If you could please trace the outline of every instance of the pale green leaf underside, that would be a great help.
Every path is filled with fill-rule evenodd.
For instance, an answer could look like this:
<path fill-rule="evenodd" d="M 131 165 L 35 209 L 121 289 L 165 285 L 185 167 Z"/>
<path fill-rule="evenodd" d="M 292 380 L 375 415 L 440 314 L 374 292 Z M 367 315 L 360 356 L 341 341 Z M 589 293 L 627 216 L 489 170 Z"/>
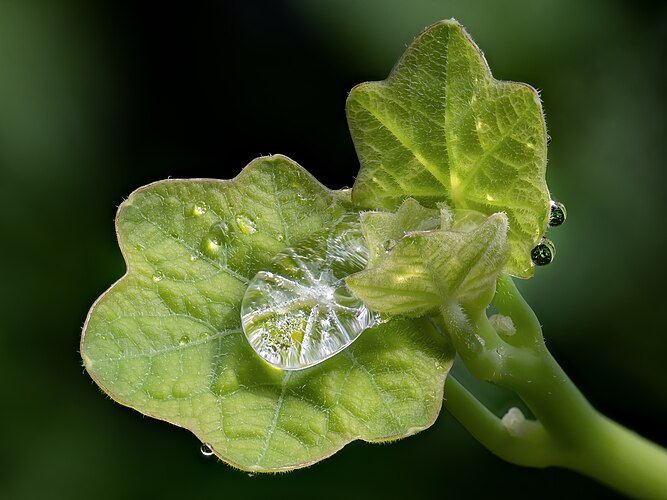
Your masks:
<path fill-rule="evenodd" d="M 546 160 L 546 129 L 538 93 L 526 84 L 498 81 L 493 78 L 483 55 L 461 26 L 456 21 L 444 21 L 429 28 L 414 40 L 388 78 L 384 81 L 361 84 L 353 89 L 347 101 L 348 122 L 362 167 L 353 188 L 352 201 L 368 208 L 396 208 L 408 195 L 432 208 L 439 201 L 445 201 L 453 208 L 468 208 L 487 214 L 505 212 L 508 216 L 511 251 L 506 270 L 517 277 L 529 277 L 534 273 L 529 251 L 539 242 L 547 227 L 549 196 L 545 180 Z"/>
<path fill-rule="evenodd" d="M 88 316 L 80 349 L 88 372 L 113 399 L 146 414 L 189 429 L 224 461 L 246 470 L 285 470 L 310 464 L 332 454 L 353 439 L 384 440 L 405 436 L 430 426 L 441 408 L 444 380 L 452 359 L 444 339 L 425 321 L 394 321 L 365 332 L 351 348 L 313 368 L 297 372 L 284 372 L 271 367 L 255 354 L 241 331 L 240 306 L 247 282 L 281 249 L 327 226 L 350 209 L 348 191 L 329 191 L 292 161 L 279 155 L 255 160 L 233 181 L 199 180 L 168 180 L 136 190 L 119 209 L 117 231 L 129 272 L 97 301 Z"/>

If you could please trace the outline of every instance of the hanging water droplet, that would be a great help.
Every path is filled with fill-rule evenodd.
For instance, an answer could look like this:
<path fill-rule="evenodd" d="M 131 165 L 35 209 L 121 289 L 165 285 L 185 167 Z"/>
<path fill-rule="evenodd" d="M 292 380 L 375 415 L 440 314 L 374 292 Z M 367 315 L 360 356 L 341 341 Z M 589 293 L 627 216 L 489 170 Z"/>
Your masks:
<path fill-rule="evenodd" d="M 213 451 L 209 445 L 205 443 L 203 443 L 200 448 L 200 453 L 205 457 L 209 457 L 214 455 Z"/>
<path fill-rule="evenodd" d="M 549 145 L 551 144 L 552 140 L 551 136 L 548 134 L 547 133 L 546 140 L 546 144 Z"/>
<path fill-rule="evenodd" d="M 160 271 L 158 271 L 153 274 L 152 279 L 153 282 L 156 283 L 160 282 L 164 277 L 163 273 Z"/>
<path fill-rule="evenodd" d="M 531 258 L 534 264 L 538 266 L 546 265 L 552 262 L 555 257 L 555 247 L 552 241 L 546 238 L 542 238 L 541 242 L 531 251 Z"/>
<path fill-rule="evenodd" d="M 328 229 L 316 233 L 292 248 L 285 249 L 274 258 L 270 270 L 259 272 L 249 283 L 241 305 L 241 318 L 244 332 L 254 350 L 269 363 L 281 369 L 296 370 L 312 366 L 332 356 L 352 343 L 363 331 L 381 322 L 379 315 L 371 311 L 346 288 L 344 278 L 365 268 L 370 256 L 356 214 L 343 219 Z"/>
<path fill-rule="evenodd" d="M 565 207 L 562 203 L 555 201 L 551 201 L 550 207 L 549 222 L 549 226 L 554 227 L 559 226 L 565 222 L 567 214 Z"/>
<path fill-rule="evenodd" d="M 396 243 L 397 243 L 396 240 L 392 239 L 387 239 L 389 240 L 385 240 L 382 245 L 385 252 L 388 252 L 395 247 Z"/>
<path fill-rule="evenodd" d="M 178 344 L 182 347 L 186 345 L 190 342 L 190 340 L 189 336 L 185 335 L 183 335 L 179 340 Z"/>
<path fill-rule="evenodd" d="M 255 222 L 251 219 L 244 215 L 238 215 L 235 219 L 237 225 L 243 234 L 250 235 L 257 231 Z"/>
<path fill-rule="evenodd" d="M 204 202 L 200 202 L 196 204 L 195 204 L 192 212 L 194 216 L 200 216 L 204 215 L 207 211 L 208 209 L 208 205 Z"/>

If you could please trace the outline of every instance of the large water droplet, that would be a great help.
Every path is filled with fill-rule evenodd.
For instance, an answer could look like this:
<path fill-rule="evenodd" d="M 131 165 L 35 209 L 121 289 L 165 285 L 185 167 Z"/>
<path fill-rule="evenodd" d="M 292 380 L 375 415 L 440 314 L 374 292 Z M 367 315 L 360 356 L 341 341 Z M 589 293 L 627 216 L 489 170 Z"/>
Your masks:
<path fill-rule="evenodd" d="M 303 369 L 325 360 L 348 346 L 365 330 L 381 322 L 379 315 L 371 311 L 346 288 L 344 277 L 364 269 L 370 257 L 356 215 L 343 219 L 331 228 L 316 233 L 293 247 L 285 249 L 274 258 L 270 270 L 259 272 L 250 282 L 241 305 L 242 325 L 248 340 L 257 353 L 269 363 L 279 368 L 289 370 Z"/>
<path fill-rule="evenodd" d="M 555 201 L 551 201 L 550 207 L 549 222 L 549 226 L 554 227 L 559 226 L 565 222 L 567 215 L 565 207 L 562 203 Z"/>
<path fill-rule="evenodd" d="M 238 215 L 235 219 L 237 225 L 241 232 L 247 235 L 251 235 L 257 231 L 255 222 L 247 216 L 243 215 Z"/>
<path fill-rule="evenodd" d="M 204 443 L 203 443 L 200 448 L 200 452 L 203 456 L 208 457 L 213 456 L 214 454 L 213 450 L 211 448 L 208 444 Z"/>
<path fill-rule="evenodd" d="M 546 265 L 551 263 L 555 257 L 555 247 L 552 241 L 546 238 L 542 238 L 541 242 L 531 251 L 531 258 L 534 264 L 538 266 Z"/>

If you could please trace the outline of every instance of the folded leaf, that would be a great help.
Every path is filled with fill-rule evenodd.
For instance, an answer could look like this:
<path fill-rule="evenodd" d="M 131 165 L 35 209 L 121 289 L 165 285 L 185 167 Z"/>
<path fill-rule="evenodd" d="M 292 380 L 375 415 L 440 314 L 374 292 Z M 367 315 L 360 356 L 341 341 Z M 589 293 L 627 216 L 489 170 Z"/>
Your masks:
<path fill-rule="evenodd" d="M 463 305 L 468 311 L 482 311 L 489 303 L 495 291 L 495 280 L 507 258 L 507 220 L 504 214 L 494 214 L 470 231 L 462 231 L 443 229 L 408 233 L 374 266 L 348 277 L 346 282 L 351 291 L 373 310 L 416 317 L 437 312 L 442 305 L 451 303 Z"/>

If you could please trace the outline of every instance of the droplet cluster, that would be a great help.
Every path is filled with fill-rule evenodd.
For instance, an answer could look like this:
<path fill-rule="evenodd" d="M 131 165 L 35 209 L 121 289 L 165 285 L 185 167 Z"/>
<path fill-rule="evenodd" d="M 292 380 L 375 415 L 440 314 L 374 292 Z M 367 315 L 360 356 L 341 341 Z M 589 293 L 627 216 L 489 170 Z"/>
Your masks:
<path fill-rule="evenodd" d="M 539 266 L 543 266 L 551 263 L 555 257 L 555 245 L 550 239 L 543 237 L 538 245 L 531 250 L 531 259 L 534 265 Z M 566 221 L 567 213 L 564 205 L 558 201 L 550 200 L 550 206 L 549 219 L 548 223 L 549 227 L 556 227 L 561 225 Z"/>

